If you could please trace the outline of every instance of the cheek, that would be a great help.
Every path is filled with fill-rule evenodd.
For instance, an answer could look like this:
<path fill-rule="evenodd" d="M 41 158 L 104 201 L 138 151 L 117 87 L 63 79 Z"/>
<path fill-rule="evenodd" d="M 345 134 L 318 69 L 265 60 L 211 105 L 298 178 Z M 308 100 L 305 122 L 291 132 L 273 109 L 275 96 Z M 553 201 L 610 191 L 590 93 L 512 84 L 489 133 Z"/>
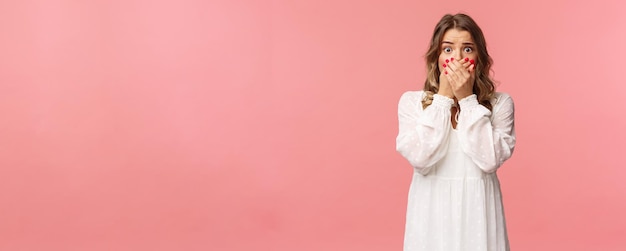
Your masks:
<path fill-rule="evenodd" d="M 446 57 L 445 59 L 444 55 L 440 55 L 438 61 L 438 65 L 440 68 L 441 69 L 446 62 L 445 63 Z"/>

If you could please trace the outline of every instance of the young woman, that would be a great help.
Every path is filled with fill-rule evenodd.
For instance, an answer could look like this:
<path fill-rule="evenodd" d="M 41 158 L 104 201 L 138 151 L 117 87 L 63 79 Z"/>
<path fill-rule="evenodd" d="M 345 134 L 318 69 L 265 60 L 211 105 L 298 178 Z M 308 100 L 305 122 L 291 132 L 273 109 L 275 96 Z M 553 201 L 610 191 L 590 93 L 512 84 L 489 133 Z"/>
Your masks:
<path fill-rule="evenodd" d="M 404 247 L 404 251 L 439 251 L 446 250 L 473 251 L 509 251 L 509 247 L 499 181 L 495 171 L 512 155 L 515 143 L 514 116 L 514 104 L 510 96 L 504 93 L 495 92 L 494 84 L 489 74 L 492 60 L 487 51 L 485 39 L 481 30 L 471 17 L 464 14 L 444 15 L 436 26 L 426 55 L 427 77 L 423 90 L 405 92 L 400 99 L 398 111 L 399 121 L 399 131 L 396 141 L 396 149 L 410 164 L 414 170 L 408 201 Z"/>

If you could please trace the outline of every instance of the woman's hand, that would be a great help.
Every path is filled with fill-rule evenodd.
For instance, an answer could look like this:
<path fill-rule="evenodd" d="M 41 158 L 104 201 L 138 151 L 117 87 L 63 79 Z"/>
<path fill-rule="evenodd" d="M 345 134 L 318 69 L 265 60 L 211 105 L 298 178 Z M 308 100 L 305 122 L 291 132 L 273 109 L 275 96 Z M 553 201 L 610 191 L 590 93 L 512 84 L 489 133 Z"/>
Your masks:
<path fill-rule="evenodd" d="M 438 92 L 437 94 L 441 95 L 446 96 L 452 100 L 455 96 L 447 77 L 446 77 L 444 72 L 447 71 L 447 65 L 444 65 L 444 67 L 440 74 L 439 79 L 439 85 Z"/>
<path fill-rule="evenodd" d="M 461 100 L 466 97 L 473 94 L 473 88 L 475 77 L 475 67 L 474 60 L 469 60 L 467 57 L 463 60 L 456 60 L 455 61 L 453 57 L 444 69 L 444 74 L 448 84 L 454 96 L 457 100 Z"/>

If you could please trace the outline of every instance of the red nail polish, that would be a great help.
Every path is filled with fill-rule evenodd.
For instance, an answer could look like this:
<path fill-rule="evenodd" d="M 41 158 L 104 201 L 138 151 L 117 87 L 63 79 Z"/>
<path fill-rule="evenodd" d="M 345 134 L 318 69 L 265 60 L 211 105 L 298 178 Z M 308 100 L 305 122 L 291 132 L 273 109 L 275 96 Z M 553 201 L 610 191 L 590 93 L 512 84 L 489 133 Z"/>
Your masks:
<path fill-rule="evenodd" d="M 474 64 L 475 61 L 473 59 L 469 61 L 471 62 L 469 63 Z"/>
<path fill-rule="evenodd" d="M 448 72 L 447 71 L 444 72 L 447 76 Z"/>
<path fill-rule="evenodd" d="M 454 61 L 454 58 L 449 59 L 452 61 Z"/>
<path fill-rule="evenodd" d="M 447 65 L 445 64 L 443 64 L 444 69 Z"/>
<path fill-rule="evenodd" d="M 444 61 L 447 63 L 449 63 L 449 60 L 447 59 Z"/>
<path fill-rule="evenodd" d="M 469 62 L 469 58 L 465 58 L 466 63 L 468 60 Z"/>

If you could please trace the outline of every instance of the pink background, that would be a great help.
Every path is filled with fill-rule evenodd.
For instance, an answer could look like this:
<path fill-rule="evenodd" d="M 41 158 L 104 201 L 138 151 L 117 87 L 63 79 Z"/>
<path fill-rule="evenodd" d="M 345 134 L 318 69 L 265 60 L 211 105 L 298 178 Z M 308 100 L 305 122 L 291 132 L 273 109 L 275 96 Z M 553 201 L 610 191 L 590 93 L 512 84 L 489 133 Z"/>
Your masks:
<path fill-rule="evenodd" d="M 619 0 L 576 3 L 569 1 L 463 1 L 427 2 L 392 0 L 380 1 L 256 0 L 166 1 L 4 1 L 0 3 L 0 250 L 401 250 L 405 210 L 411 167 L 395 150 L 398 99 L 405 90 L 421 89 L 425 74 L 423 57 L 434 25 L 443 14 L 463 11 L 473 16 L 486 35 L 500 91 L 510 92 L 516 102 L 518 143 L 515 154 L 500 171 L 511 244 L 514 250 L 625 250 L 626 172 L 621 157 L 626 140 L 625 19 L 626 8 Z"/>

